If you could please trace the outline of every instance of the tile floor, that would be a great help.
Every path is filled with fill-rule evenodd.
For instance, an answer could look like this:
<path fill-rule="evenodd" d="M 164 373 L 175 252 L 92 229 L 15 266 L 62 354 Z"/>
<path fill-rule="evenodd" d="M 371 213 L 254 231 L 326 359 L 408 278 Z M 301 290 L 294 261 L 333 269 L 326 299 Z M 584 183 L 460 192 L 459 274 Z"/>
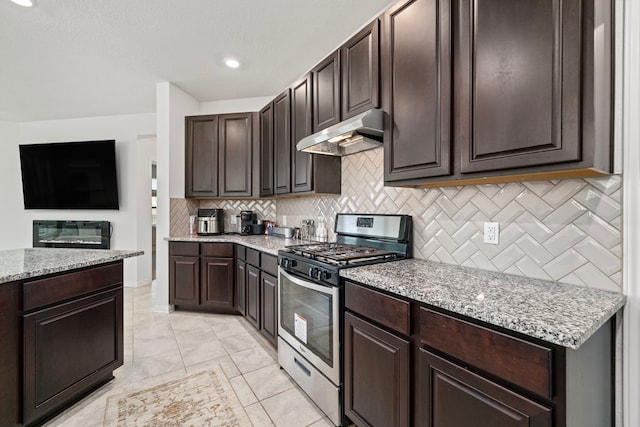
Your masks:
<path fill-rule="evenodd" d="M 153 285 L 124 289 L 124 365 L 114 372 L 114 379 L 44 425 L 46 426 L 83 427 L 102 426 L 108 396 L 147 388 L 184 377 L 219 364 L 225 373 L 254 426 L 328 427 L 333 425 L 278 365 L 275 349 L 241 316 L 209 314 L 179 311 L 169 314 L 151 312 Z"/>

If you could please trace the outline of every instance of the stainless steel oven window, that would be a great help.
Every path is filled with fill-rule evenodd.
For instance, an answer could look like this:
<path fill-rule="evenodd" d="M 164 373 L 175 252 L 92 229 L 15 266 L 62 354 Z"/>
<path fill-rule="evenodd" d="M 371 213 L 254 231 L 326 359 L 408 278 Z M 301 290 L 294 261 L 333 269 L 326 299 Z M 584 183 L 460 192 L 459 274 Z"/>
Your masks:
<path fill-rule="evenodd" d="M 334 366 L 334 340 L 338 325 L 334 325 L 334 299 L 333 292 L 328 293 L 317 290 L 321 285 L 299 279 L 286 273 L 281 273 L 280 288 L 280 327 L 286 331 L 330 367 Z"/>

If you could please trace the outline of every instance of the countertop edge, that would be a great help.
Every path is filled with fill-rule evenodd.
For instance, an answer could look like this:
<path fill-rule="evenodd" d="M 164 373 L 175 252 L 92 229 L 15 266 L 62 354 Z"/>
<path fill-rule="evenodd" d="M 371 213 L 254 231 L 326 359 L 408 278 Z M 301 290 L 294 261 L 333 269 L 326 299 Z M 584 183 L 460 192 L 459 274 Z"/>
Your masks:
<path fill-rule="evenodd" d="M 204 236 L 175 236 L 165 237 L 164 240 L 170 242 L 183 242 L 206 243 L 224 243 L 224 242 L 240 244 L 249 248 L 265 252 L 274 256 L 278 256 L 278 250 L 283 249 L 288 245 L 293 245 L 300 241 L 277 236 L 255 235 L 223 234 L 224 235 Z"/>
<path fill-rule="evenodd" d="M 91 266 L 105 264 L 138 256 L 143 255 L 145 251 L 137 250 L 128 251 L 124 250 L 111 250 L 111 252 L 105 256 L 100 258 L 74 262 L 66 264 L 61 264 L 55 267 L 49 268 L 40 268 L 16 274 L 0 276 L 0 284 L 4 284 L 47 275 L 64 272 Z M 75 251 L 82 251 L 82 249 L 72 249 Z"/>

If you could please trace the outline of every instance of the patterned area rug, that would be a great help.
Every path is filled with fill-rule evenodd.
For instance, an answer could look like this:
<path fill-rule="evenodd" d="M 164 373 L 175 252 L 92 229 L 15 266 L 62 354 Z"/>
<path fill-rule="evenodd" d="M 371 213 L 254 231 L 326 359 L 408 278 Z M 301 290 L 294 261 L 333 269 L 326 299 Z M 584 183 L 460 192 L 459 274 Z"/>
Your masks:
<path fill-rule="evenodd" d="M 144 390 L 131 393 L 108 397 L 104 421 L 104 427 L 123 426 L 226 426 L 251 426 L 252 424 L 220 367 L 211 370 L 198 373 L 183 379 L 173 381 Z"/>

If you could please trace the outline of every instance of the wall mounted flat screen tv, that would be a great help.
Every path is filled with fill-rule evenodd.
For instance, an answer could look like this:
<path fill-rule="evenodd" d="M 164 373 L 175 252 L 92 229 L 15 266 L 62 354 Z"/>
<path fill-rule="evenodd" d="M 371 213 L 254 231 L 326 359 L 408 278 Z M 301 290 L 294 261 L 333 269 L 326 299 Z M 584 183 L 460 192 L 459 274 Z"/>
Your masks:
<path fill-rule="evenodd" d="M 115 151 L 115 140 L 35 144 L 28 144 L 19 146 L 25 209 L 119 209 Z"/>

